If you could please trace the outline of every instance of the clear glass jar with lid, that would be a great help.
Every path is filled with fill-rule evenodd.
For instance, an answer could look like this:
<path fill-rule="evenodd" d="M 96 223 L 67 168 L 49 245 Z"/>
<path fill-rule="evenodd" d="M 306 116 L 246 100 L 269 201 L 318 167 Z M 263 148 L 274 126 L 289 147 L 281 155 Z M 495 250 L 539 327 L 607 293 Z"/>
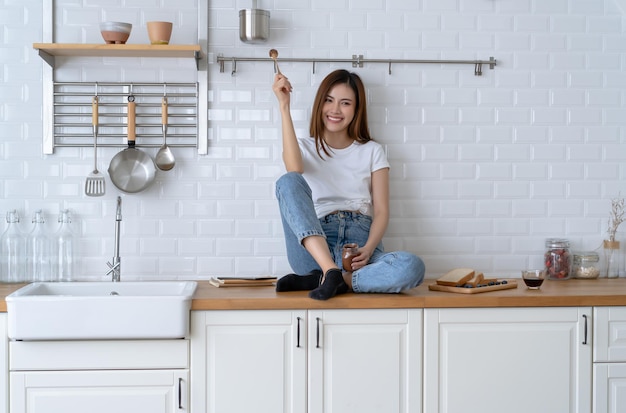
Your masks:
<path fill-rule="evenodd" d="M 544 260 L 547 274 L 549 279 L 556 280 L 565 280 L 571 278 L 571 267 L 570 244 L 569 240 L 560 238 L 548 238 L 545 242 L 546 251 L 544 255 Z"/>
<path fill-rule="evenodd" d="M 583 279 L 595 279 L 599 277 L 600 273 L 599 255 L 594 251 L 585 251 L 581 252 L 577 252 L 573 254 L 573 259 L 572 270 L 574 278 Z"/>
<path fill-rule="evenodd" d="M 20 219 L 17 210 L 7 211 L 6 220 L 8 226 L 6 230 L 0 238 L 0 282 L 17 283 L 26 281 L 25 277 L 26 269 L 27 239 L 20 229 L 19 226 Z"/>

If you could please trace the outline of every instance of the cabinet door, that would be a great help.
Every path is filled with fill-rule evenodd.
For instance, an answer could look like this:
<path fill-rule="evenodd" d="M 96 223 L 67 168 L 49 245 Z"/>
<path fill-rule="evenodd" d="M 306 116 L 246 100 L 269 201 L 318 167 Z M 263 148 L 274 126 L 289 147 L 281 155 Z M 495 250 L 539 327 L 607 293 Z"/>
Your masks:
<path fill-rule="evenodd" d="M 595 307 L 594 312 L 594 362 L 626 362 L 626 307 Z"/>
<path fill-rule="evenodd" d="M 64 371 L 10 372 L 10 389 L 11 394 L 10 409 L 11 413 L 135 413 L 139 412 L 162 413 L 180 413 L 189 412 L 187 404 L 189 370 L 154 370 L 150 371 Z"/>
<path fill-rule="evenodd" d="M 192 411 L 211 413 L 240 413 L 244 412 L 265 413 L 303 413 L 306 409 L 306 346 L 306 311 L 277 311 L 192 311 L 191 341 L 192 387 Z"/>
<path fill-rule="evenodd" d="M 424 380 L 424 412 L 462 413 L 471 412 L 518 413 L 588 412 L 591 404 L 591 310 L 587 308 L 499 308 L 495 309 L 425 309 Z"/>
<path fill-rule="evenodd" d="M 309 311 L 309 392 L 308 397 L 309 413 L 396 413 L 421 412 L 422 310 L 343 310 Z"/>
<path fill-rule="evenodd" d="M 0 413 L 8 413 L 8 347 L 7 324 L 7 313 L 0 313 Z"/>
<path fill-rule="evenodd" d="M 617 363 L 613 364 L 603 363 L 594 364 L 594 406 L 593 413 L 623 413 L 626 409 L 626 363 Z"/>

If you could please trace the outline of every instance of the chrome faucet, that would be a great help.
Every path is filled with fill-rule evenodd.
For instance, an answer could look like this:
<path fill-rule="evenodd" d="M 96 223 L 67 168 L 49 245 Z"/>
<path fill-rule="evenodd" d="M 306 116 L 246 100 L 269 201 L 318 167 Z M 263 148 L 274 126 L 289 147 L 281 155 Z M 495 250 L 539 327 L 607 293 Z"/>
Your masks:
<path fill-rule="evenodd" d="M 120 245 L 120 222 L 122 221 L 121 204 L 121 198 L 119 195 L 117 198 L 117 205 L 115 225 L 115 247 L 114 245 L 115 254 L 111 262 L 106 262 L 110 270 L 105 274 L 107 275 L 111 274 L 112 278 L 112 282 L 119 282 L 121 273 L 121 259 L 119 255 Z"/>

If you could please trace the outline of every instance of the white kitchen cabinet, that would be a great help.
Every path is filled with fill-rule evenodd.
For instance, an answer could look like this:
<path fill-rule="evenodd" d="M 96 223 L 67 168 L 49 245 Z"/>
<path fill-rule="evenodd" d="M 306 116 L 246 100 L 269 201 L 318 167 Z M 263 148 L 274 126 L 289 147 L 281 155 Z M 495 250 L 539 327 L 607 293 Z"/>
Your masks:
<path fill-rule="evenodd" d="M 10 413 L 108 413 L 113 412 L 120 413 L 152 412 L 159 413 L 189 413 L 189 340 L 175 340 L 83 341 L 11 341 L 9 347 Z"/>
<path fill-rule="evenodd" d="M 305 412 L 306 370 L 306 311 L 191 311 L 191 357 L 192 371 L 191 408 L 192 412 L 225 413 L 253 412 L 258 413 Z"/>
<path fill-rule="evenodd" d="M 626 307 L 595 307 L 594 312 L 594 354 L 593 413 L 616 413 L 626 411 Z"/>
<path fill-rule="evenodd" d="M 555 308 L 502 308 L 426 309 L 424 315 L 424 411 L 445 413 L 470 412 L 519 413 L 589 412 L 591 404 L 592 368 L 591 308 Z"/>
<path fill-rule="evenodd" d="M 309 311 L 308 317 L 309 345 L 308 412 L 343 413 L 352 412 L 357 413 L 421 413 L 422 363 L 422 309 L 390 309 L 386 310 L 327 310 Z"/>
<path fill-rule="evenodd" d="M 188 382 L 188 370 L 160 370 L 148 371 L 99 371 L 11 372 L 11 413 L 24 413 L 136 413 L 140 412 L 161 413 L 188 412 L 186 401 L 183 396 Z"/>
<path fill-rule="evenodd" d="M 594 392 L 593 413 L 623 413 L 626 409 L 626 363 L 594 363 Z"/>
<path fill-rule="evenodd" d="M 8 413 L 8 344 L 7 321 L 7 313 L 0 313 L 0 413 Z"/>
<path fill-rule="evenodd" d="M 191 408 L 193 412 L 221 413 L 253 411 L 257 413 L 284 413 L 309 412 L 344 413 L 357 412 L 416 413 L 421 411 L 421 352 L 422 310 L 346 310 L 302 311 L 280 310 L 256 311 L 192 311 L 191 340 L 192 373 Z"/>
<path fill-rule="evenodd" d="M 622 362 L 626 363 L 626 307 L 594 307 L 594 362 Z"/>

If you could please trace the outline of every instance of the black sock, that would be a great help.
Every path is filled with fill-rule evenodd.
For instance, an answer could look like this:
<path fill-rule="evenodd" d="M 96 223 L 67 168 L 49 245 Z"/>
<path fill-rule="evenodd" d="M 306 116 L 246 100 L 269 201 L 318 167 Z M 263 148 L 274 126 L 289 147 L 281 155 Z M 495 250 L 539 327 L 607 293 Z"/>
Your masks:
<path fill-rule="evenodd" d="M 320 286 L 309 293 L 309 297 L 318 300 L 327 300 L 337 295 L 346 293 L 349 289 L 343 278 L 342 271 L 339 269 L 331 269 L 327 271 L 323 282 Z"/>
<path fill-rule="evenodd" d="M 289 274 L 278 279 L 276 283 L 276 291 L 279 292 L 291 291 L 312 290 L 319 286 L 322 275 L 321 270 L 312 270 L 311 272 L 305 275 Z"/>

